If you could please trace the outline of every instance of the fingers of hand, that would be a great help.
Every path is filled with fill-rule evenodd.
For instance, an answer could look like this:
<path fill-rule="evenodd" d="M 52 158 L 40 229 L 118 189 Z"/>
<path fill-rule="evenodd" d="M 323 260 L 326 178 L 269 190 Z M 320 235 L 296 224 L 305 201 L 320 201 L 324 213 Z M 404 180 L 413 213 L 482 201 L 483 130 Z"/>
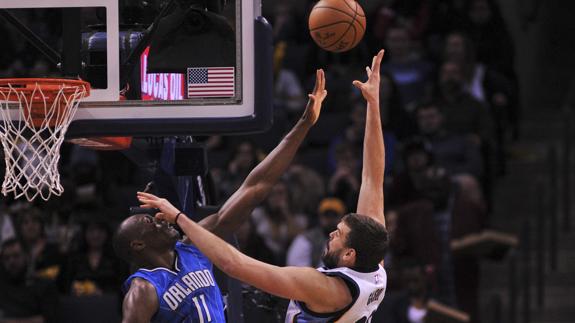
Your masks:
<path fill-rule="evenodd" d="M 147 197 L 139 195 L 138 197 L 137 195 L 138 200 L 142 202 L 151 203 L 155 203 L 159 202 L 158 199 L 154 199 Z"/>
<path fill-rule="evenodd" d="M 370 77 L 372 73 L 372 69 L 368 66 L 366 66 L 366 71 L 368 78 Z"/>
<path fill-rule="evenodd" d="M 384 51 L 385 50 L 380 50 L 376 56 L 374 56 L 372 63 L 372 69 L 375 70 L 379 70 L 381 61 L 383 57 Z"/>
<path fill-rule="evenodd" d="M 158 199 L 158 197 L 152 194 L 143 192 L 137 192 L 137 196 L 140 197 L 144 197 L 150 199 Z"/>
<path fill-rule="evenodd" d="M 355 80 L 355 82 L 354 80 L 352 84 L 357 88 L 360 89 L 364 88 L 363 87 L 364 83 L 361 82 L 357 80 Z"/>
<path fill-rule="evenodd" d="M 383 49 L 379 51 L 377 55 L 373 57 L 372 66 L 372 70 L 377 71 L 375 70 L 379 71 L 381 62 L 384 54 L 384 50 Z"/>

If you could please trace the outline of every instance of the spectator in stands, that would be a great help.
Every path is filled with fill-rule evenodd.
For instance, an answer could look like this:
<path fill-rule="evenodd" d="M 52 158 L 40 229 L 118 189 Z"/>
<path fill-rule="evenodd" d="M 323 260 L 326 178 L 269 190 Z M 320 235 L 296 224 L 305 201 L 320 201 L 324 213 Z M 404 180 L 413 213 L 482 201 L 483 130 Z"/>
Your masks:
<path fill-rule="evenodd" d="M 466 34 L 459 32 L 452 32 L 447 36 L 444 49 L 444 60 L 458 64 L 460 66 L 464 84 L 464 90 L 478 100 L 485 104 L 495 107 L 505 109 L 510 102 L 511 96 L 513 95 L 511 86 L 506 77 L 489 66 L 477 61 L 475 51 L 475 47 L 472 41 Z"/>
<path fill-rule="evenodd" d="M 382 73 L 389 72 L 393 77 L 397 84 L 398 88 L 404 107 L 409 110 L 410 106 L 430 95 L 432 88 L 432 80 L 433 68 L 432 64 L 420 58 L 414 50 L 409 33 L 405 26 L 397 25 L 389 29 L 386 39 L 386 52 L 387 62 L 382 65 Z"/>
<path fill-rule="evenodd" d="M 289 167 L 285 176 L 291 191 L 293 201 L 298 201 L 292 205 L 294 212 L 304 214 L 307 216 L 315 214 L 317 206 L 322 197 L 325 196 L 325 186 L 324 179 L 314 170 L 300 163 L 296 161 Z"/>
<path fill-rule="evenodd" d="M 466 1 L 466 10 L 468 23 L 466 30 L 476 47 L 478 61 L 493 69 L 502 73 L 509 81 L 512 88 L 511 106 L 509 118 L 510 118 L 513 137 L 517 139 L 519 132 L 519 125 L 518 123 L 520 115 L 519 85 L 514 63 L 514 43 L 510 33 L 504 21 L 498 5 L 494 0 L 474 0 L 472 1 Z"/>
<path fill-rule="evenodd" d="M 362 144 L 366 114 L 364 103 L 359 100 L 353 100 L 348 116 L 349 123 L 345 128 L 341 129 L 341 133 L 331 140 L 329 147 L 329 150 L 327 162 L 329 167 L 329 172 L 331 173 L 335 172 L 338 167 L 338 151 L 343 154 L 343 146 L 349 146 L 345 149 L 350 149 L 359 151 Z"/>
<path fill-rule="evenodd" d="M 428 24 L 430 4 L 434 1 L 426 0 L 418 0 L 414 1 L 406 0 L 385 0 L 379 2 L 379 6 L 374 10 L 374 14 L 367 21 L 373 21 L 371 30 L 373 31 L 365 36 L 373 38 L 371 46 L 374 48 L 381 45 L 385 41 L 385 37 L 389 28 L 400 22 L 405 23 L 412 39 L 420 39 Z"/>
<path fill-rule="evenodd" d="M 259 159 L 257 147 L 251 142 L 246 140 L 236 145 L 230 160 L 227 165 L 227 171 L 223 173 L 223 177 L 220 181 L 219 187 L 221 191 L 222 198 L 225 198 L 229 196 L 238 188 L 249 173 L 257 164 Z"/>
<path fill-rule="evenodd" d="M 288 2 L 276 2 L 273 12 L 269 15 L 265 15 L 270 18 L 273 29 L 273 38 L 276 43 L 283 42 L 287 42 L 289 43 L 296 42 L 308 41 L 306 24 L 302 24 L 303 17 L 297 12 L 304 8 L 299 8 L 292 3 Z"/>
<path fill-rule="evenodd" d="M 429 283 L 427 280 L 427 274 L 424 267 L 413 266 L 403 270 L 400 275 L 400 278 L 404 287 L 404 293 L 400 294 L 393 298 L 394 303 L 393 308 L 383 315 L 381 319 L 391 323 L 422 323 L 426 322 L 425 318 L 427 313 L 427 303 L 429 296 Z"/>
<path fill-rule="evenodd" d="M 404 217 L 408 227 L 398 224 L 398 232 L 403 232 L 396 245 L 396 250 L 410 250 L 407 255 L 411 254 L 419 260 L 427 259 L 433 263 L 430 254 L 424 255 L 420 252 L 426 247 L 421 242 L 417 243 L 420 233 L 409 231 L 430 227 L 423 225 L 416 225 L 410 222 L 417 218 L 421 221 L 432 221 L 438 243 L 439 255 L 436 273 L 437 277 L 437 288 L 434 294 L 442 302 L 448 305 L 458 307 L 476 317 L 477 313 L 477 299 L 479 276 L 479 271 L 477 259 L 465 255 L 453 254 L 450 247 L 450 241 L 481 230 L 485 227 L 485 207 L 461 193 L 459 187 L 451 182 L 446 171 L 433 163 L 433 156 L 429 148 L 422 141 L 412 141 L 406 147 L 405 155 L 407 171 L 397 178 L 390 196 L 395 204 L 406 207 L 414 207 L 415 203 L 428 203 L 419 205 L 417 212 L 412 212 L 417 216 L 410 219 Z M 408 240 L 400 243 L 406 236 Z M 398 221 L 403 220 L 400 214 Z M 404 248 L 409 245 L 409 249 Z"/>
<path fill-rule="evenodd" d="M 272 263 L 276 262 L 276 258 L 274 254 L 266 245 L 263 239 L 256 231 L 256 226 L 253 219 L 250 219 L 242 224 L 235 233 L 238 243 L 238 248 L 244 253 L 249 256 L 264 262 L 268 263 Z"/>
<path fill-rule="evenodd" d="M 413 110 L 409 111 L 403 105 L 397 84 L 391 74 L 387 72 L 381 74 L 380 89 L 380 96 L 381 118 L 386 130 L 385 135 L 391 132 L 400 140 L 404 139 L 413 135 L 416 133 L 416 127 L 415 120 L 413 116 Z"/>
<path fill-rule="evenodd" d="M 255 224 L 256 233 L 262 238 L 265 245 L 273 252 L 275 260 L 273 264 L 283 266 L 285 263 L 287 249 L 291 243 L 294 237 L 307 228 L 307 219 L 305 215 L 293 213 L 292 206 L 293 201 L 286 181 L 282 180 L 275 185 L 272 189 L 263 205 L 255 209 L 252 214 L 253 223 Z"/>
<path fill-rule="evenodd" d="M 31 207 L 24 210 L 17 216 L 18 226 L 18 234 L 22 241 L 24 247 L 30 258 L 30 272 L 34 275 L 52 280 L 56 279 L 59 272 L 62 258 L 58 244 L 49 242 L 46 235 L 43 215 L 40 210 Z"/>
<path fill-rule="evenodd" d="M 295 237 L 288 251 L 286 265 L 289 266 L 312 267 L 316 268 L 323 266 L 321 259 L 322 254 L 325 249 L 326 243 L 329 238 L 329 234 L 334 231 L 341 218 L 347 212 L 342 201 L 336 198 L 324 198 L 319 204 L 317 212 L 318 218 L 318 225 Z"/>
<path fill-rule="evenodd" d="M 434 102 L 426 102 L 418 106 L 416 113 L 419 133 L 426 142 L 430 144 L 430 148 L 434 156 L 436 164 L 448 170 L 451 175 L 471 175 L 476 178 L 480 178 L 482 174 L 482 162 L 479 147 L 470 141 L 464 136 L 448 132 L 444 127 L 444 117 L 442 113 Z"/>
<path fill-rule="evenodd" d="M 489 66 L 479 62 L 476 60 L 475 49 L 471 40 L 463 33 L 455 32 L 448 35 L 445 46 L 444 55 L 445 60 L 457 63 L 461 68 L 465 86 L 464 87 L 465 91 L 479 101 L 490 108 L 490 112 L 495 122 L 496 148 L 500 169 L 504 167 L 505 156 L 503 151 L 504 141 L 504 135 L 508 121 L 514 121 L 509 117 L 517 110 L 518 96 L 514 86 L 505 76 Z"/>
<path fill-rule="evenodd" d="M 68 258 L 62 269 L 59 279 L 60 288 L 64 292 L 76 296 L 82 296 L 101 295 L 105 293 L 113 293 L 117 292 L 122 283 L 121 279 L 124 268 L 114 255 L 111 246 L 111 231 L 107 223 L 103 221 L 90 220 L 83 226 L 82 235 L 82 242 L 80 248 Z"/>
<path fill-rule="evenodd" d="M 493 140 L 493 122 L 488 110 L 485 106 L 464 91 L 465 82 L 461 68 L 457 63 L 451 62 L 445 62 L 441 68 L 439 78 L 439 98 L 438 105 L 440 109 L 445 117 L 445 129 L 456 134 L 468 135 L 472 141 L 479 145 L 484 144 L 490 144 Z"/>
<path fill-rule="evenodd" d="M 432 153 L 431 148 L 425 141 L 420 138 L 412 138 L 404 143 L 402 148 L 403 170 L 395 177 L 389 192 L 386 196 L 386 207 L 393 208 L 400 207 L 410 202 L 416 201 L 422 197 L 416 189 L 414 182 L 414 178 L 418 177 L 423 172 L 434 162 L 434 157 Z"/>
<path fill-rule="evenodd" d="M 479 61 L 498 70 L 512 79 L 515 79 L 514 64 L 514 49 L 513 40 L 506 26 L 496 1 L 492 0 L 470 0 L 465 2 L 465 10 L 467 21 L 465 29 L 470 36 L 477 49 L 477 57 Z"/>
<path fill-rule="evenodd" d="M 446 173 L 437 168 L 432 167 L 426 171 L 418 187 L 425 199 L 432 201 L 434 207 L 431 215 L 440 241 L 440 264 L 437 271 L 438 285 L 437 295 L 440 300 L 449 305 L 457 307 L 470 314 L 473 322 L 478 322 L 477 306 L 479 282 L 479 270 L 478 259 L 473 256 L 453 253 L 450 246 L 451 241 L 472 233 L 476 233 L 485 228 L 485 208 L 469 199 L 458 190 L 457 186 L 450 184 Z"/>
<path fill-rule="evenodd" d="M 443 128 L 443 116 L 441 112 L 433 102 L 428 102 L 420 105 L 417 110 L 417 121 L 420 134 L 424 140 L 428 143 L 437 165 L 444 168 L 449 172 L 451 179 L 458 183 L 463 193 L 480 204 L 483 203 L 481 188 L 478 180 L 482 178 L 483 174 L 483 169 L 481 153 L 479 147 L 464 136 L 450 133 Z"/>
<path fill-rule="evenodd" d="M 274 52 L 274 109 L 278 109 L 288 114 L 289 120 L 293 120 L 296 116 L 298 117 L 305 108 L 306 98 L 301 84 L 295 73 L 291 70 L 283 67 L 283 62 L 288 44 L 285 42 L 281 42 L 276 44 Z"/>
<path fill-rule="evenodd" d="M 433 204 L 430 200 L 422 199 L 416 200 L 394 210 L 389 212 L 392 217 L 396 217 L 395 222 L 394 235 L 390 242 L 390 259 L 386 259 L 386 267 L 390 265 L 390 272 L 397 273 L 395 280 L 402 276 L 399 274 L 403 269 L 415 266 L 425 268 L 430 283 L 434 283 L 434 273 L 439 264 L 440 245 L 436 230 L 428 230 L 434 226 L 432 217 L 428 216 L 433 212 Z"/>
<path fill-rule="evenodd" d="M 330 182 L 333 184 L 328 184 L 328 190 L 330 194 L 334 194 L 333 180 L 339 179 L 341 175 L 356 174 L 360 161 L 354 156 L 361 156 L 361 151 L 363 148 L 363 144 L 362 140 L 365 126 L 366 111 L 363 99 L 354 98 L 352 100 L 351 109 L 349 113 L 349 124 L 342 130 L 340 134 L 332 139 L 329 146 L 328 159 L 329 172 L 334 174 L 340 171 L 339 176 L 332 176 Z M 384 137 L 386 153 L 386 176 L 391 175 L 394 165 L 394 161 L 397 138 L 394 131 L 396 129 L 403 134 L 416 130 L 415 123 L 411 120 L 405 120 L 411 116 L 402 115 L 399 105 L 391 105 L 398 103 L 398 96 L 388 97 L 381 94 L 382 91 L 387 91 L 387 86 L 393 87 L 393 92 L 397 93 L 397 89 L 390 83 L 386 82 L 386 74 L 381 75 L 380 99 L 390 103 L 387 105 L 381 105 L 382 122 L 387 123 L 390 119 L 395 123 L 393 129 L 384 133 Z M 347 154 L 346 150 L 352 150 L 351 154 L 353 154 L 352 160 L 342 160 L 338 163 L 338 154 Z M 348 202 L 353 204 L 357 201 L 351 194 L 350 200 L 342 195 L 336 195 L 343 200 L 349 208 Z M 349 166 L 355 170 L 352 173 L 348 172 Z M 408 126 L 409 122 L 413 122 L 413 126 Z M 387 107 L 392 111 L 386 111 Z M 349 181 L 352 186 L 356 185 Z M 350 163 L 357 163 L 352 165 Z"/>
<path fill-rule="evenodd" d="M 443 42 L 445 35 L 454 30 L 461 30 L 465 24 L 466 19 L 465 6 L 466 0 L 438 0 L 430 2 L 429 13 L 429 17 L 427 25 L 425 29 L 426 46 L 431 56 L 437 61 L 441 61 L 443 46 Z"/>
<path fill-rule="evenodd" d="M 359 171 L 360 161 L 357 156 L 359 150 L 353 145 L 344 141 L 337 145 L 335 149 L 335 171 L 328 181 L 328 195 L 336 197 L 343 201 L 347 209 L 355 209 L 357 201 L 357 197 L 359 193 L 360 183 Z"/>
<path fill-rule="evenodd" d="M 52 282 L 38 278 L 27 276 L 28 261 L 27 256 L 21 243 L 15 239 L 11 239 L 3 242 L 0 252 L 1 267 L 0 272 L 0 322 L 38 323 L 45 322 L 57 322 L 56 316 L 57 312 L 58 296 L 57 291 Z"/>

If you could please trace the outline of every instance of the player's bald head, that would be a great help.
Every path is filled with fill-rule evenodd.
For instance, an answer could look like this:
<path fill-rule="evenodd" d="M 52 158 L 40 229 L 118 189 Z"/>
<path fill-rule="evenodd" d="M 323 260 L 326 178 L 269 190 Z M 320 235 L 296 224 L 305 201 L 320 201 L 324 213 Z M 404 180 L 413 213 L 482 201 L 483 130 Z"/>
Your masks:
<path fill-rule="evenodd" d="M 114 239 L 114 248 L 118 256 L 131 263 L 148 262 L 157 255 L 172 249 L 180 237 L 179 232 L 171 225 L 164 221 L 158 220 L 148 214 L 136 214 L 124 220 L 120 225 Z"/>
<path fill-rule="evenodd" d="M 142 232 L 140 223 L 141 223 L 140 219 L 148 215 L 144 214 L 137 214 L 129 217 L 124 220 L 119 226 L 116 232 L 113 243 L 114 249 L 118 257 L 119 257 L 129 262 L 133 262 L 133 255 L 132 251 L 131 242 L 142 238 Z"/>

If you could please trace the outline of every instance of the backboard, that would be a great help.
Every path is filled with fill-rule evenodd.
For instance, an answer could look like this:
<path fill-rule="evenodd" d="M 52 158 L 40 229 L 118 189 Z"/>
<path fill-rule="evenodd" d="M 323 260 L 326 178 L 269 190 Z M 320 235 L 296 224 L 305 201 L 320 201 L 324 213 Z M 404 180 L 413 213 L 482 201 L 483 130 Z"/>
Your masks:
<path fill-rule="evenodd" d="M 68 132 L 68 138 L 98 136 L 136 136 L 243 133 L 262 131 L 271 126 L 272 84 L 272 43 L 270 26 L 260 14 L 261 4 L 258 0 L 3 0 L 0 3 L 0 34 L 4 38 L 0 58 L 0 78 L 29 77 L 79 77 L 91 83 L 91 95 L 82 102 Z"/>

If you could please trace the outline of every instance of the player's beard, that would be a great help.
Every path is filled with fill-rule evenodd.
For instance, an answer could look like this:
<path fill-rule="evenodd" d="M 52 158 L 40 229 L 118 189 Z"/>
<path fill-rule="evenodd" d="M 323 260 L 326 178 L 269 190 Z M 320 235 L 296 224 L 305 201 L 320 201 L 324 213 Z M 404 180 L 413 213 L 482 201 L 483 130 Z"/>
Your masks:
<path fill-rule="evenodd" d="M 322 261 L 325 267 L 329 269 L 331 269 L 339 267 L 338 264 L 341 253 L 341 250 L 333 251 L 328 250 L 327 246 L 325 251 L 323 255 L 322 256 Z"/>

